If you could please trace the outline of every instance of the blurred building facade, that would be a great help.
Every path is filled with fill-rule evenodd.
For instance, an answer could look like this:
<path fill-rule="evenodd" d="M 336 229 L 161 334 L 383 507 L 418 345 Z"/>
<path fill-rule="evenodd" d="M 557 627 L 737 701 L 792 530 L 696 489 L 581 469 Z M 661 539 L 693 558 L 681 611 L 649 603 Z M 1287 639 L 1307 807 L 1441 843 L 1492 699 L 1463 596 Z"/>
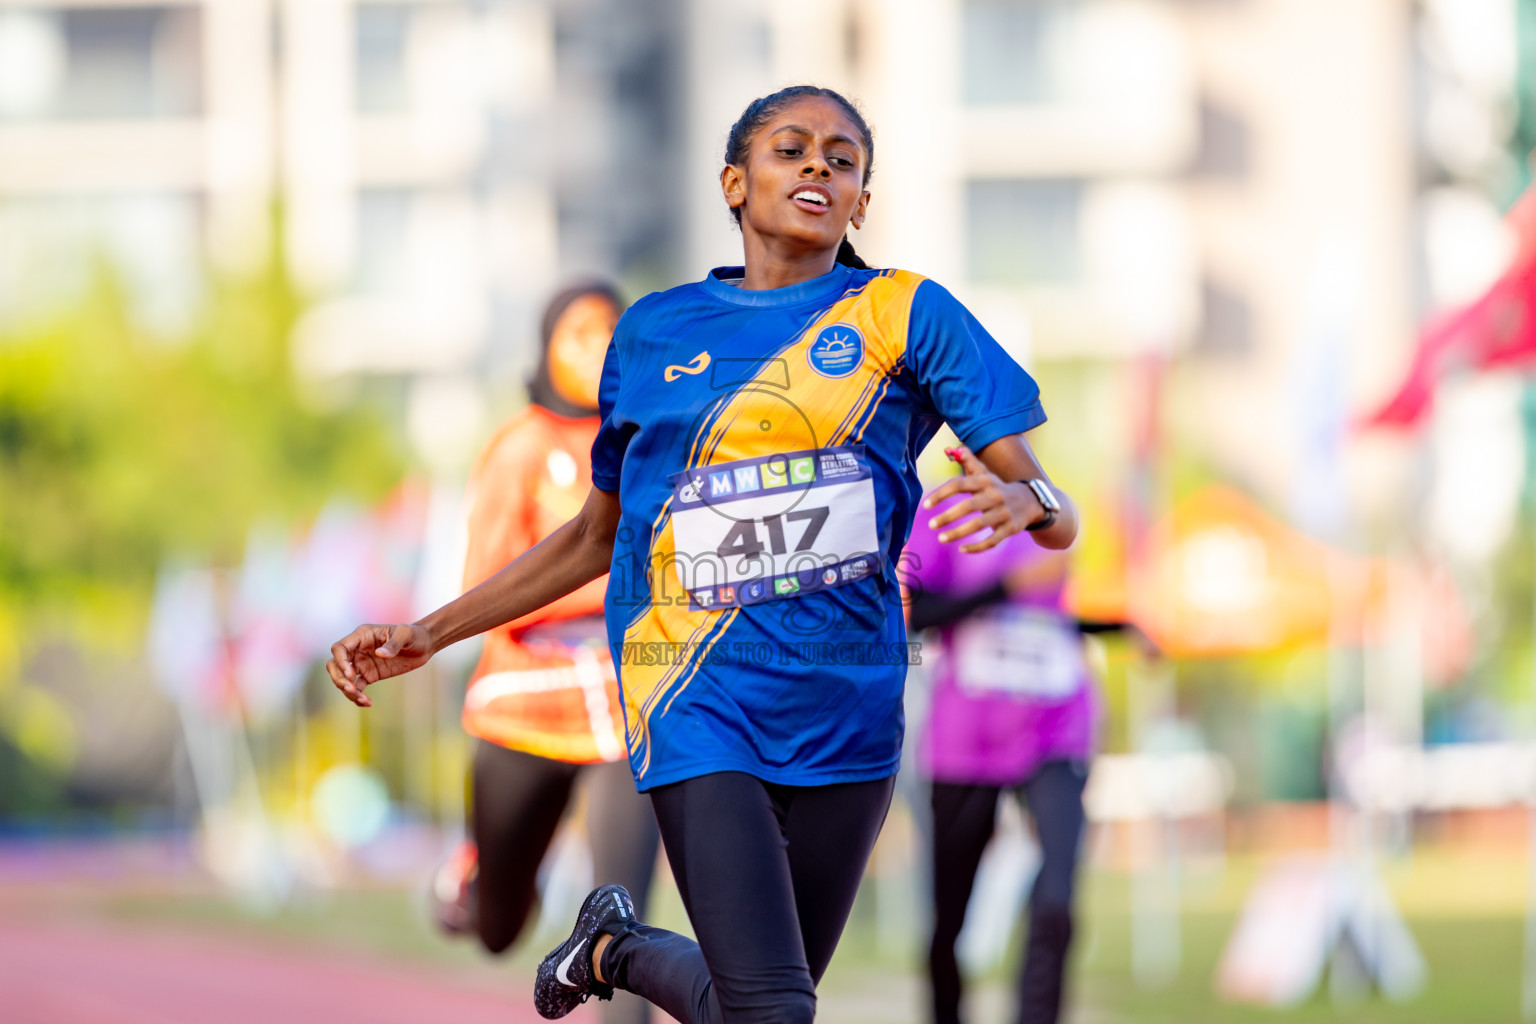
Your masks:
<path fill-rule="evenodd" d="M 906 266 L 945 281 L 1022 358 L 1075 368 L 1081 391 L 1061 406 L 1113 456 L 1135 444 L 1113 411 L 1124 406 L 1122 368 L 1141 359 L 1178 363 L 1181 390 L 1170 418 L 1218 472 L 1285 506 L 1309 467 L 1308 436 L 1332 437 L 1346 416 L 1391 388 L 1423 312 L 1464 295 L 1497 266 L 1502 236 L 1490 190 L 1514 67 L 1511 0 L 799 0 L 162 0 L 29 0 L 0 9 L 0 323 L 20 320 L 78 295 L 100 253 L 120 271 L 148 322 L 173 325 L 196 307 L 206 271 L 248 271 L 269 251 L 276 202 L 285 214 L 285 260 L 315 304 L 295 336 L 295 359 L 311 376 L 396 375 L 409 382 L 408 416 L 425 451 L 482 430 L 487 381 L 514 385 L 530 354 L 539 301 L 566 274 L 616 273 L 635 291 L 669 285 L 740 258 L 715 182 L 727 127 L 750 98 L 792 81 L 829 83 L 860 99 L 877 131 L 875 201 L 859 246 L 874 263 Z M 1385 494 L 1384 468 L 1365 466 L 1350 479 Z"/>
<path fill-rule="evenodd" d="M 213 273 L 251 273 L 269 256 L 281 213 L 283 261 L 313 306 L 296 331 L 293 356 L 302 372 L 321 379 L 360 374 L 399 376 L 408 382 L 407 416 L 422 449 L 465 443 L 483 427 L 486 372 L 514 386 L 528 363 L 541 302 L 570 274 L 605 272 L 660 286 L 674 263 L 666 221 L 673 193 L 659 173 L 676 107 L 668 0 L 543 2 L 291 0 L 42 0 L 0 7 L 0 323 L 13 327 L 78 301 L 103 262 L 123 280 L 135 314 L 148 327 L 171 335 L 193 315 Z"/>
<path fill-rule="evenodd" d="M 1170 369 L 1163 427 L 1218 476 L 1237 481 L 1321 532 L 1336 533 L 1341 520 L 1379 517 L 1419 466 L 1397 449 L 1347 444 L 1348 421 L 1396 385 L 1424 314 L 1470 296 L 1497 272 L 1506 245 L 1497 202 L 1513 78 L 1515 0 L 1376 0 L 1340 5 L 1321 0 L 831 0 L 763 0 L 693 7 L 689 101 L 694 147 L 689 174 L 692 270 L 733 260 L 736 244 L 710 185 L 727 125 L 749 97 L 791 81 L 826 81 L 861 99 L 878 135 L 871 220 L 856 244 L 874 260 L 930 274 L 956 290 L 1010 349 L 1044 367 L 1068 368 L 1069 394 L 1054 393 L 1060 417 L 1107 457 L 1098 473 L 1120 476 L 1138 443 L 1132 368 L 1150 363 Z M 1296 498 L 1337 488 L 1338 501 Z"/>

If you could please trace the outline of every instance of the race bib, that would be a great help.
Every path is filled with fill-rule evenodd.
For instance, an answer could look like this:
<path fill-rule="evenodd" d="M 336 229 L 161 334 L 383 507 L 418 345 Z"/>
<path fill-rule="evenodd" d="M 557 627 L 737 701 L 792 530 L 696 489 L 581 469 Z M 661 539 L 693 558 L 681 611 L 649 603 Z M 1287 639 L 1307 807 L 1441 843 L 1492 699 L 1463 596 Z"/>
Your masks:
<path fill-rule="evenodd" d="M 675 573 L 694 609 L 712 610 L 793 597 L 850 583 L 879 572 L 878 522 L 872 474 L 862 444 L 780 453 L 692 469 L 673 475 L 672 531 L 676 554 Z"/>
<path fill-rule="evenodd" d="M 999 694 L 1059 701 L 1072 695 L 1082 683 L 1086 667 L 1079 634 L 1054 613 L 1006 604 L 982 609 L 957 625 L 952 634 L 955 678 L 962 691 L 979 695 Z"/>

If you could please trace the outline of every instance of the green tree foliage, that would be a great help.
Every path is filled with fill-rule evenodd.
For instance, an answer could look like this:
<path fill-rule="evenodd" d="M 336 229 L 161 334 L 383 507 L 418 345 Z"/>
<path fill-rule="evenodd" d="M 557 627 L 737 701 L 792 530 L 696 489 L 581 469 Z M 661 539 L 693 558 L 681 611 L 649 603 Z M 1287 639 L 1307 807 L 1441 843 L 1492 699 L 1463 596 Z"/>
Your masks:
<path fill-rule="evenodd" d="M 0 336 L 0 734 L 16 742 L 16 716 L 25 666 L 44 644 L 61 642 L 116 658 L 139 652 L 157 569 L 166 558 L 179 556 L 226 565 L 238 564 L 252 522 L 304 524 L 332 496 L 377 499 L 399 480 L 403 462 L 380 410 L 358 401 L 326 407 L 312 400 L 292 373 L 288 340 L 303 303 L 275 257 L 266 271 L 246 280 L 213 282 L 203 312 L 184 338 L 153 338 L 135 324 L 124 296 L 105 272 L 88 300 L 46 324 Z"/>

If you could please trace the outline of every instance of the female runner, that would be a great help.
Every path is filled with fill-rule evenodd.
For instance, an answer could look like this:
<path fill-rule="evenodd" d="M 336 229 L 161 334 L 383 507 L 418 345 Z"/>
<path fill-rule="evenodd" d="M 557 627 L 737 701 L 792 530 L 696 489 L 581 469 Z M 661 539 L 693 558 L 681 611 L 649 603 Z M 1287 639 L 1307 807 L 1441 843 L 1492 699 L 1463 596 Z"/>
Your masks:
<path fill-rule="evenodd" d="M 462 723 L 476 740 L 471 779 L 471 838 L 445 866 L 436 883 L 439 920 L 449 932 L 475 932 L 490 953 L 504 952 L 523 930 L 536 898 L 536 874 L 580 776 L 587 780 L 588 832 L 597 878 L 624 883 L 641 903 L 647 894 L 656 859 L 658 833 L 649 802 L 636 793 L 624 756 L 622 714 L 602 614 L 605 580 L 600 579 L 485 635 L 484 650 L 466 693 Z M 592 283 L 569 288 L 553 298 L 543 316 L 541 359 L 529 386 L 530 403 L 492 437 L 473 469 L 465 589 L 475 587 L 571 519 L 579 510 L 591 483 L 589 452 L 599 427 L 597 385 L 600 366 L 623 305 L 611 285 Z M 607 1008 L 607 1024 L 639 1024 L 650 1017 L 645 1002 L 627 995 Z"/>
<path fill-rule="evenodd" d="M 936 518 L 944 540 L 979 552 L 1028 527 L 1043 547 L 1066 548 L 1077 533 L 1074 506 L 1053 490 L 1022 434 L 1045 421 L 1036 386 L 947 291 L 913 273 L 865 268 L 843 236 L 866 219 L 873 138 L 857 110 L 836 92 L 802 85 L 752 102 L 730 133 L 720 185 L 742 229 L 746 264 L 640 301 L 622 317 L 605 363 L 601 391 L 603 422 L 593 449 L 593 488 L 577 517 L 478 588 L 414 624 L 362 626 L 331 647 L 330 677 L 351 700 L 367 706 L 366 685 L 417 668 L 442 647 L 537 609 L 612 569 L 606 603 L 609 636 L 620 671 L 631 766 L 640 789 L 650 793 L 665 847 L 698 942 L 638 923 L 622 886 L 601 885 L 586 899 L 573 934 L 540 964 L 534 1003 L 545 1018 L 563 1017 L 592 994 L 606 999 L 615 986 L 641 995 L 685 1024 L 813 1020 L 815 988 L 833 953 L 888 806 L 899 758 L 907 647 L 896 563 L 921 496 L 913 459 L 943 420 L 962 438 L 965 475 L 941 486 L 927 502 L 967 495 Z"/>
<path fill-rule="evenodd" d="M 1034 822 L 1043 858 L 1030 895 L 1027 947 L 1017 983 L 1019 1024 L 1054 1024 L 1059 1019 L 1067 955 L 1073 932 L 1072 906 L 1078 853 L 1085 820 L 1082 796 L 1095 743 L 1099 704 L 1082 647 L 1082 633 L 1135 630 L 1126 623 L 1076 620 L 1063 607 L 1068 556 L 1011 537 L 984 553 L 959 557 L 924 523 L 917 523 L 905 551 L 913 574 L 908 627 L 915 632 L 933 628 L 941 630 L 932 701 L 920 746 L 919 762 L 932 782 L 932 889 L 934 912 L 929 964 L 934 1024 L 959 1024 L 962 982 L 955 951 L 979 863 L 993 831 L 997 802 L 1006 788 L 1026 805 Z"/>

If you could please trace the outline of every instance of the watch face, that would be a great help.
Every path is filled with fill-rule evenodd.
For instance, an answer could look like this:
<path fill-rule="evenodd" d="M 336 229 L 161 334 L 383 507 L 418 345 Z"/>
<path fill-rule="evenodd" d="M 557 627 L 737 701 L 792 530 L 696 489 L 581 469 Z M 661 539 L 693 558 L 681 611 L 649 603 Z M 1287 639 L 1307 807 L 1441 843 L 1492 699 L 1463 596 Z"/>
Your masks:
<path fill-rule="evenodd" d="M 1040 480 L 1034 479 L 1029 481 L 1029 485 L 1040 501 L 1042 505 L 1048 512 L 1055 513 L 1060 511 L 1060 505 L 1050 487 Z"/>

